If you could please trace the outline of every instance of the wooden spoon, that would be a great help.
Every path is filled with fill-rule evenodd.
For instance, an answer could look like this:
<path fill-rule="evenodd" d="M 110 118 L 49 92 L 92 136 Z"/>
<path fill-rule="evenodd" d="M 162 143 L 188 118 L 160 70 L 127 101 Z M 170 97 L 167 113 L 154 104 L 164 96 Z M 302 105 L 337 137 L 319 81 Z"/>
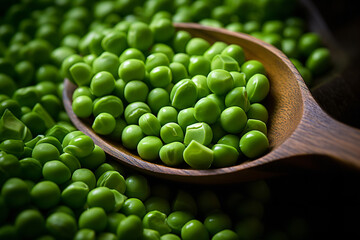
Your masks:
<path fill-rule="evenodd" d="M 288 174 L 294 170 L 313 169 L 325 169 L 337 163 L 341 165 L 348 166 L 352 169 L 360 170 L 360 130 L 345 125 L 335 120 L 329 116 L 320 108 L 311 95 L 300 75 L 289 59 L 280 51 L 274 47 L 255 38 L 245 34 L 231 32 L 224 29 L 207 27 L 191 23 L 177 23 L 176 25 L 177 30 L 185 30 L 191 33 L 193 37 L 201 37 L 212 43 L 216 41 L 222 41 L 229 44 L 238 44 L 243 48 L 247 59 L 259 60 L 265 67 L 271 85 L 270 92 L 265 104 L 269 111 L 268 134 L 270 145 L 270 151 L 265 155 L 255 160 L 247 161 L 235 166 L 217 169 L 200 170 L 175 168 L 149 162 L 143 160 L 133 152 L 126 149 L 119 143 L 98 135 L 92 131 L 90 119 L 79 119 L 72 110 L 72 95 L 76 86 L 69 81 L 65 79 L 63 97 L 65 108 L 74 125 L 80 130 L 91 137 L 104 151 L 120 162 L 144 173 L 170 180 L 197 183 L 221 183 L 245 181 L 259 179 L 282 174 Z"/>

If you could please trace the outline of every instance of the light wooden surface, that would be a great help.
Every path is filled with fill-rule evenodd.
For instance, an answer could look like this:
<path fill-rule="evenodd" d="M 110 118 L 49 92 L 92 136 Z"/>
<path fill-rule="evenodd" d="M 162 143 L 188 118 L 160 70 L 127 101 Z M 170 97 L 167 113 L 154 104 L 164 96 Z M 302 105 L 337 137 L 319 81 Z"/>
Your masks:
<path fill-rule="evenodd" d="M 317 104 L 297 71 L 286 56 L 280 51 L 270 45 L 245 34 L 231 32 L 224 29 L 213 28 L 190 23 L 180 23 L 175 25 L 178 30 L 185 30 L 191 33 L 193 37 L 201 37 L 212 43 L 220 41 L 237 44 L 243 48 L 247 59 L 253 59 L 261 61 L 264 65 L 271 84 L 270 93 L 266 100 L 265 104 L 269 111 L 268 134 L 270 145 L 270 151 L 262 157 L 251 161 L 247 161 L 235 166 L 217 169 L 199 170 L 174 168 L 148 162 L 141 159 L 133 152 L 128 151 L 120 143 L 111 141 L 94 133 L 91 128 L 90 120 L 79 119 L 73 112 L 71 106 L 72 94 L 76 87 L 66 80 L 64 86 L 63 100 L 65 108 L 70 118 L 76 127 L 92 138 L 96 144 L 103 148 L 108 154 L 127 166 L 138 170 L 144 173 L 163 178 L 183 182 L 206 183 L 222 183 L 246 181 L 264 178 L 279 175 L 288 174 L 295 170 L 312 169 L 322 170 L 331 166 L 346 166 L 350 169 L 360 170 L 360 130 L 345 125 L 329 117 Z"/>

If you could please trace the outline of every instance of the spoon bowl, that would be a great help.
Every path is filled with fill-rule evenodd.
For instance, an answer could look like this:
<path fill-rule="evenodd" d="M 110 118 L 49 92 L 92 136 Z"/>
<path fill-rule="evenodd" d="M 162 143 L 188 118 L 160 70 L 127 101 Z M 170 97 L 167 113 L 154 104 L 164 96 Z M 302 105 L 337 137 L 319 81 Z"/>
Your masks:
<path fill-rule="evenodd" d="M 297 70 L 291 62 L 282 52 L 271 45 L 246 34 L 232 32 L 224 29 L 203 26 L 192 23 L 175 23 L 176 30 L 186 30 L 194 37 L 204 38 L 211 43 L 222 41 L 229 44 L 239 44 L 243 49 L 247 60 L 253 59 L 261 62 L 264 66 L 270 82 L 270 92 L 264 104 L 269 111 L 268 130 L 268 137 L 270 145 L 270 151 L 259 159 L 249 160 L 234 166 L 215 169 L 199 170 L 169 167 L 143 160 L 135 153 L 128 150 L 119 143 L 98 135 L 91 129 L 91 120 L 77 118 L 72 109 L 72 95 L 77 86 L 65 79 L 63 97 L 65 109 L 74 125 L 80 130 L 91 137 L 97 145 L 101 147 L 106 153 L 125 165 L 150 175 L 170 180 L 185 182 L 214 184 L 246 181 L 267 178 L 273 176 L 288 174 L 295 170 L 312 169 L 325 169 L 332 165 L 339 166 L 347 166 L 353 169 L 360 170 L 360 130 L 354 128 L 341 123 L 328 116 L 319 106 L 313 98 Z"/>

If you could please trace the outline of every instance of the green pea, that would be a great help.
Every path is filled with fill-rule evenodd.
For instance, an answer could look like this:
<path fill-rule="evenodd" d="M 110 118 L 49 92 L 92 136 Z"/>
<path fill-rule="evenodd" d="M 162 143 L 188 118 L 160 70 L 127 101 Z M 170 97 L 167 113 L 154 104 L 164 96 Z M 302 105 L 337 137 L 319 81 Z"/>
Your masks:
<path fill-rule="evenodd" d="M 182 142 L 184 138 L 184 134 L 182 129 L 177 123 L 173 122 L 168 122 L 170 123 L 167 123 L 161 127 L 160 132 L 161 139 L 167 144 L 173 142 Z"/>
<path fill-rule="evenodd" d="M 321 45 L 321 41 L 320 37 L 317 33 L 309 32 L 304 34 L 299 38 L 298 43 L 298 47 L 301 55 L 305 56 L 309 56 L 315 49 L 320 47 Z"/>
<path fill-rule="evenodd" d="M 78 181 L 82 182 L 86 184 L 90 190 L 94 188 L 96 185 L 96 179 L 94 173 L 90 170 L 85 168 L 81 168 L 79 169 L 78 169 L 73 172 L 71 180 L 74 182 Z"/>
<path fill-rule="evenodd" d="M 71 172 L 70 170 L 65 164 L 58 160 L 53 160 L 45 163 L 43 167 L 42 171 L 44 178 L 44 179 L 49 180 L 56 183 L 56 184 L 60 184 L 64 183 L 70 179 L 71 177 Z"/>
<path fill-rule="evenodd" d="M 129 125 L 124 128 L 121 138 L 122 142 L 122 143 L 127 149 L 134 150 L 136 149 L 138 144 L 140 141 L 144 136 L 144 135 L 141 129 L 138 125 Z"/>
<path fill-rule="evenodd" d="M 108 113 L 101 113 L 96 116 L 92 125 L 92 129 L 97 133 L 101 135 L 107 135 L 111 133 L 115 128 L 116 124 L 116 120 L 115 120 L 114 116 Z"/>
<path fill-rule="evenodd" d="M 189 77 L 188 75 L 187 68 L 182 64 L 178 62 L 173 62 L 171 63 L 170 63 L 169 67 L 171 71 L 172 77 L 172 82 L 175 84 L 180 81 L 180 80 L 185 79 Z"/>
<path fill-rule="evenodd" d="M 78 62 L 71 66 L 69 70 L 73 80 L 79 86 L 89 85 L 91 81 L 93 74 L 92 68 L 87 64 L 82 62 Z"/>
<path fill-rule="evenodd" d="M 91 229 L 99 233 L 103 231 L 106 227 L 107 220 L 107 216 L 103 208 L 97 207 L 92 207 L 88 209 L 81 213 L 78 220 L 78 225 L 80 229 L 82 229 L 86 228 Z"/>
<path fill-rule="evenodd" d="M 192 124 L 197 122 L 197 121 L 194 115 L 195 115 L 195 109 L 193 108 L 185 108 L 187 109 L 183 109 L 178 113 L 177 120 L 178 124 L 180 125 L 184 132 L 185 132 L 187 126 L 191 125 Z"/>
<path fill-rule="evenodd" d="M 213 151 L 207 147 L 198 142 L 194 140 L 192 140 L 184 151 L 183 154 L 184 161 L 190 166 L 195 169 L 208 169 L 211 165 L 213 161 Z"/>
<path fill-rule="evenodd" d="M 170 98 L 169 94 L 165 89 L 161 88 L 153 88 L 149 93 L 147 98 L 147 102 L 151 110 L 154 114 L 157 114 L 158 112 L 162 107 L 170 105 Z"/>
<path fill-rule="evenodd" d="M 4 151 L 9 154 L 15 155 L 16 157 L 20 157 L 20 156 L 24 151 L 24 142 L 21 140 L 12 139 L 8 139 L 3 141 L 0 143 L 0 150 Z"/>
<path fill-rule="evenodd" d="M 155 210 L 148 212 L 144 217 L 142 221 L 143 223 L 144 228 L 147 228 L 155 230 L 159 232 L 161 236 L 162 235 L 168 233 L 171 231 L 170 227 L 167 225 L 166 220 L 166 215 L 163 213 L 159 211 Z"/>
<path fill-rule="evenodd" d="M 39 102 L 39 92 L 33 87 L 23 87 L 25 88 L 20 88 L 15 91 L 12 98 L 18 102 L 21 106 L 26 106 L 31 108 L 34 107 L 37 102 Z"/>
<path fill-rule="evenodd" d="M 291 39 L 287 38 L 289 39 L 283 39 L 281 42 L 281 50 L 287 55 L 285 56 L 292 57 L 296 57 L 298 56 L 297 41 L 295 39 Z"/>
<path fill-rule="evenodd" d="M 150 193 L 150 189 L 149 184 L 147 180 L 144 176 L 137 174 L 133 174 L 126 178 L 126 188 L 125 195 L 131 198 L 137 198 L 143 201 L 147 199 L 149 197 Z"/>
<path fill-rule="evenodd" d="M 72 103 L 72 108 L 74 112 L 78 117 L 83 118 L 91 117 L 92 111 L 93 102 L 91 98 L 87 96 L 79 96 L 74 99 Z"/>
<path fill-rule="evenodd" d="M 161 125 L 159 120 L 156 116 L 151 113 L 144 113 L 139 119 L 139 125 L 145 135 L 154 136 L 158 136 L 160 135 L 160 131 Z"/>
<path fill-rule="evenodd" d="M 83 62 L 83 58 L 80 55 L 76 54 L 72 54 L 65 58 L 61 65 L 61 69 L 60 69 L 62 77 L 65 78 L 66 78 L 75 83 L 70 72 L 70 68 L 75 64 L 81 62 Z"/>
<path fill-rule="evenodd" d="M 21 121 L 8 109 L 6 109 L 2 115 L 0 119 L 0 141 L 3 141 L 7 139 L 20 139 L 26 142 L 32 139 L 32 135 L 28 127 Z"/>
<path fill-rule="evenodd" d="M 213 135 L 211 127 L 206 123 L 205 122 L 201 122 L 199 123 L 195 123 L 187 127 L 185 135 L 184 142 L 185 145 L 189 145 L 191 141 L 195 140 L 196 141 L 206 146 L 210 144 L 212 140 Z"/>
<path fill-rule="evenodd" d="M 161 19 L 153 19 L 149 26 L 153 33 L 155 43 L 156 42 L 165 42 L 171 39 L 173 36 L 175 32 L 175 29 L 173 25 L 172 24 L 171 20 L 163 18 L 159 18 Z"/>
<path fill-rule="evenodd" d="M 42 144 L 37 144 L 34 148 L 32 152 L 32 157 L 36 159 L 43 165 L 48 161 L 53 160 L 59 159 L 60 154 L 58 149 L 53 145 L 49 143 L 40 143 Z"/>
<path fill-rule="evenodd" d="M 331 61 L 331 55 L 329 49 L 325 48 L 318 48 L 311 52 L 311 53 L 306 61 L 305 66 L 315 75 L 319 75 L 323 73 L 330 67 Z"/>
<path fill-rule="evenodd" d="M 85 229 L 79 229 L 76 233 L 73 239 L 76 240 L 88 239 L 95 240 L 95 236 L 96 234 L 94 230 L 90 229 L 89 229 L 83 228 Z"/>
<path fill-rule="evenodd" d="M 30 193 L 32 202 L 39 208 L 42 209 L 47 209 L 51 208 L 55 206 L 60 202 L 60 198 L 61 194 L 59 188 L 54 182 L 45 180 L 46 181 L 39 182 L 32 188 Z"/>
<path fill-rule="evenodd" d="M 189 79 L 184 79 L 175 84 L 171 91 L 170 95 L 171 105 L 176 108 L 180 110 L 185 108 L 192 107 L 195 103 L 197 99 L 197 88 L 195 83 Z"/>
<path fill-rule="evenodd" d="M 34 74 L 35 74 L 35 68 L 31 62 L 24 60 L 25 61 L 21 61 L 17 62 L 14 68 L 18 79 L 21 79 L 21 81 L 19 85 L 28 85 L 32 82 Z M 58 83 L 60 77 L 58 69 L 55 68 L 56 73 L 54 75 L 48 76 L 51 77 L 46 79 L 56 79 Z M 47 78 L 43 77 L 42 80 Z M 51 65 L 47 65 L 52 67 L 54 67 Z M 42 68 L 40 67 L 38 71 L 37 72 Z"/>
<path fill-rule="evenodd" d="M 226 93 L 233 88 L 234 84 L 234 81 L 231 75 L 228 71 L 221 69 L 217 69 L 212 71 L 211 71 L 207 77 L 207 81 L 209 89 L 214 93 L 218 95 L 221 95 Z"/>
<path fill-rule="evenodd" d="M 132 215 L 128 216 L 120 222 L 117 229 L 117 233 L 118 239 L 123 240 L 127 239 L 130 240 L 140 239 L 142 237 L 143 233 L 143 227 L 141 219 L 137 216 L 135 215 Z"/>
<path fill-rule="evenodd" d="M 252 130 L 243 135 L 240 140 L 240 148 L 243 154 L 248 157 L 250 158 L 254 158 L 258 157 L 263 154 L 267 151 L 269 147 L 269 143 L 267 138 L 266 135 L 261 132 L 257 130 Z"/>
<path fill-rule="evenodd" d="M 235 106 L 227 108 L 221 113 L 220 119 L 221 125 L 226 132 L 233 133 L 233 134 L 240 133 L 244 128 L 246 126 L 247 118 L 246 114 L 242 108 Z"/>
<path fill-rule="evenodd" d="M 90 98 L 92 100 L 94 100 L 95 96 L 92 93 L 90 89 L 90 87 L 86 86 L 80 86 L 75 89 L 73 94 L 72 99 L 73 100 L 80 96 L 86 96 Z"/>
<path fill-rule="evenodd" d="M 263 104 L 259 103 L 254 103 L 252 104 L 251 104 L 249 109 L 247 113 L 248 118 L 250 119 L 254 119 L 259 120 L 265 123 L 267 123 L 268 119 L 268 112 L 266 108 Z"/>
<path fill-rule="evenodd" d="M 116 233 L 117 229 L 118 226 L 121 221 L 127 217 L 124 214 L 116 212 L 112 212 L 114 213 L 110 213 L 106 216 L 108 216 L 107 221 L 107 226 L 105 230 L 112 233 Z"/>
<path fill-rule="evenodd" d="M 151 110 L 147 104 L 143 102 L 134 102 L 129 104 L 128 104 L 125 109 L 124 114 L 125 119 L 128 124 L 138 124 L 138 121 L 141 116 L 146 113 L 150 113 L 151 111 Z"/>
<path fill-rule="evenodd" d="M 161 125 L 162 126 L 166 124 L 166 123 L 175 122 L 175 123 L 177 122 L 177 118 L 178 112 L 174 107 L 168 106 L 167 106 L 160 108 L 157 115 L 157 119 L 158 119 Z"/>
<path fill-rule="evenodd" d="M 147 98 L 149 92 L 149 88 L 144 82 L 137 80 L 133 80 L 125 84 L 124 91 L 124 97 L 128 103 L 139 102 L 145 102 Z"/>
<path fill-rule="evenodd" d="M 0 115 L 3 115 L 6 110 L 8 110 L 14 114 L 15 116 L 16 117 L 20 119 L 24 117 L 21 117 L 21 107 L 19 103 L 15 100 L 13 99 L 5 99 L 7 100 L 3 100 L 0 104 Z M 27 123 L 26 125 L 28 125 Z"/>
<path fill-rule="evenodd" d="M 209 60 L 205 57 L 200 55 L 193 55 L 195 56 L 191 56 L 190 59 L 188 66 L 188 71 L 190 76 L 201 75 L 205 75 L 205 76 L 210 72 L 211 64 Z"/>
<path fill-rule="evenodd" d="M 207 40 L 200 38 L 194 37 L 196 38 L 191 38 L 186 45 L 186 49 L 185 50 L 187 54 L 192 55 L 202 55 L 209 49 L 210 45 L 210 44 Z"/>
<path fill-rule="evenodd" d="M 144 228 L 143 231 L 142 239 L 145 240 L 160 240 L 160 235 L 158 231 L 152 229 Z"/>
<path fill-rule="evenodd" d="M 148 49 L 153 43 L 154 39 L 154 35 L 150 27 L 146 24 L 141 22 L 137 22 L 130 25 L 127 36 L 128 45 L 131 47 L 136 48 L 142 51 L 144 51 Z"/>
<path fill-rule="evenodd" d="M 115 199 L 114 195 L 110 189 L 106 187 L 98 187 L 93 189 L 88 193 L 87 198 L 87 203 L 90 208 L 95 207 L 99 207 L 103 208 L 106 212 L 112 212 L 115 206 Z"/>
<path fill-rule="evenodd" d="M 21 117 L 21 121 L 28 126 L 30 131 L 35 135 L 43 135 L 47 129 L 46 123 L 45 122 L 43 118 L 38 114 L 34 112 L 30 112 L 25 114 Z"/>
<path fill-rule="evenodd" d="M 36 65 L 41 65 L 49 61 L 52 48 L 51 44 L 47 41 L 43 39 L 34 39 L 32 40 L 26 44 L 26 48 L 24 54 L 25 58 Z"/>
<path fill-rule="evenodd" d="M 74 218 L 68 214 L 61 212 L 56 212 L 52 214 L 46 219 L 46 230 L 53 236 L 55 236 L 64 239 L 72 239 L 75 235 L 77 231 L 77 226 L 76 222 Z"/>
<path fill-rule="evenodd" d="M 170 46 L 163 43 L 155 43 L 151 48 L 150 53 L 156 53 L 158 52 L 163 53 L 168 57 L 169 61 L 172 61 L 174 55 L 174 51 L 173 50 Z"/>
<path fill-rule="evenodd" d="M 6 180 L 6 181 L 3 185 L 1 190 L 1 194 L 7 206 L 15 208 L 21 207 L 25 205 L 30 202 L 30 196 L 29 189 L 26 183 L 22 179 L 18 178 L 10 178 Z"/>
<path fill-rule="evenodd" d="M 220 116 L 221 110 L 220 112 L 220 108 L 218 105 L 213 99 L 206 97 L 204 97 L 197 101 L 194 107 L 194 116 L 197 121 L 204 122 L 210 124 L 211 124 L 215 123 Z"/>
<path fill-rule="evenodd" d="M 262 101 L 268 94 L 269 92 L 270 85 L 269 81 L 265 75 L 261 74 L 254 74 L 248 81 L 246 85 L 246 90 L 248 93 L 248 97 L 251 103 Z"/>
<path fill-rule="evenodd" d="M 228 55 L 223 54 L 219 54 L 215 56 L 214 56 L 211 62 L 211 70 L 222 69 L 226 70 L 227 71 L 239 71 L 240 69 L 238 62 L 235 59 Z"/>
<path fill-rule="evenodd" d="M 141 200 L 137 198 L 127 198 L 129 199 L 125 200 L 123 207 L 120 210 L 127 216 L 131 215 L 135 215 L 139 217 L 139 218 L 143 218 L 146 213 L 146 209 L 145 206 Z"/>
<path fill-rule="evenodd" d="M 116 31 L 112 31 L 104 37 L 101 42 L 101 45 L 104 50 L 108 52 L 110 52 L 118 56 L 127 48 L 127 43 L 126 34 L 122 32 Z"/>
<path fill-rule="evenodd" d="M 261 27 L 259 22 L 255 20 L 250 20 L 246 22 L 243 25 L 243 32 L 245 33 L 249 33 L 247 34 L 259 31 Z"/>
<path fill-rule="evenodd" d="M 119 58 L 114 54 L 109 52 L 105 52 L 95 59 L 94 60 L 92 66 L 94 72 L 97 73 L 102 71 L 106 71 L 112 74 L 114 78 L 118 78 L 118 69 L 120 65 Z"/>
<path fill-rule="evenodd" d="M 193 215 L 188 212 L 184 211 L 174 211 L 169 215 L 167 219 L 167 223 L 174 233 L 179 234 L 181 233 L 181 230 L 184 225 L 188 222 L 194 218 Z"/>
<path fill-rule="evenodd" d="M 240 138 L 239 136 L 232 134 L 227 134 L 225 135 L 219 139 L 217 143 L 220 144 L 225 144 L 234 147 L 239 153 L 240 151 L 239 144 Z M 244 131 L 246 128 L 245 126 L 245 128 Z"/>
<path fill-rule="evenodd" d="M 22 179 L 25 179 L 35 181 L 39 180 L 42 176 L 42 167 L 39 161 L 33 158 L 29 158 L 24 158 L 19 161 L 20 165 L 20 175 Z"/>
<path fill-rule="evenodd" d="M 117 191 L 122 194 L 125 193 L 126 187 L 126 185 L 124 177 L 118 172 L 114 170 L 109 170 L 105 172 L 98 178 L 97 185 L 99 187 L 106 187 L 110 189 L 113 189 Z"/>
<path fill-rule="evenodd" d="M 69 169 L 72 174 L 76 169 L 77 169 L 81 168 L 80 161 L 76 157 L 71 154 L 67 153 L 64 153 L 59 156 L 59 160 L 66 165 Z"/>
<path fill-rule="evenodd" d="M 229 45 L 223 42 L 219 41 L 214 43 L 204 52 L 203 56 L 204 55 L 210 62 L 213 58 L 213 57 L 221 53 L 221 52 Z"/>
<path fill-rule="evenodd" d="M 154 68 L 150 71 L 149 78 L 151 84 L 154 88 L 159 87 L 165 87 L 170 84 L 170 83 L 172 80 L 172 74 L 170 68 L 166 66 L 159 66 Z"/>
<path fill-rule="evenodd" d="M 22 237 L 29 238 L 37 237 L 38 236 L 44 231 L 45 227 L 45 221 L 42 215 L 38 210 L 32 209 L 27 209 L 18 214 L 15 220 L 15 225 L 19 233 Z"/>
<path fill-rule="evenodd" d="M 91 154 L 95 146 L 93 141 L 89 136 L 82 134 L 83 135 L 76 136 L 69 141 L 68 145 L 63 148 L 64 152 L 69 153 L 79 158 L 85 157 Z M 37 157 L 32 156 L 35 158 Z"/>
<path fill-rule="evenodd" d="M 10 77 L 2 73 L 0 75 L 0 94 L 4 94 L 10 96 L 14 95 L 13 94 L 16 90 L 17 89 L 15 81 Z"/>
<path fill-rule="evenodd" d="M 68 206 L 74 209 L 78 209 L 83 207 L 85 205 L 89 191 L 89 187 L 83 182 L 77 181 L 70 184 L 62 191 L 61 196 L 61 201 Z"/>
<path fill-rule="evenodd" d="M 225 106 L 228 107 L 236 106 L 240 107 L 246 112 L 247 112 L 250 106 L 250 100 L 249 102 L 247 91 L 245 87 L 237 87 L 228 92 L 228 93 L 225 98 Z"/>
<path fill-rule="evenodd" d="M 173 50 L 174 49 L 176 53 L 185 53 L 186 47 L 188 43 L 191 39 L 192 37 L 189 32 L 182 30 L 176 32 L 173 38 L 173 43 L 172 41 L 173 46 Z"/>
<path fill-rule="evenodd" d="M 256 60 L 249 60 L 245 62 L 241 65 L 241 71 L 245 74 L 246 80 L 247 81 L 254 75 L 259 73 L 264 75 L 266 74 L 265 69 L 262 63 Z"/>
<path fill-rule="evenodd" d="M 218 212 L 210 214 L 205 218 L 204 223 L 204 225 L 210 234 L 210 235 L 214 235 L 219 232 L 226 229 L 231 229 L 232 225 L 232 223 L 230 217 L 226 214 L 222 212 Z"/>
<path fill-rule="evenodd" d="M 239 22 L 232 22 L 225 26 L 225 28 L 231 31 L 238 32 L 243 32 L 243 24 Z"/>
<path fill-rule="evenodd" d="M 160 138 L 155 136 L 146 136 L 138 143 L 137 147 L 137 151 L 140 157 L 145 160 L 149 161 L 153 161 L 159 158 L 159 152 L 163 144 Z"/>
<path fill-rule="evenodd" d="M 195 220 L 191 220 L 184 225 L 181 230 L 181 238 L 184 240 L 189 240 L 196 239 L 203 240 L 210 239 L 209 236 L 209 234 L 204 225 L 199 221 L 194 219 Z"/>
<path fill-rule="evenodd" d="M 60 68 L 63 61 L 68 57 L 75 54 L 76 53 L 75 50 L 69 47 L 63 46 L 59 46 L 52 51 L 50 56 L 51 60 L 56 66 Z"/>
<path fill-rule="evenodd" d="M 115 80 L 113 76 L 113 75 L 108 72 L 104 71 L 101 71 L 94 75 L 91 81 L 90 86 L 92 92 L 95 96 L 99 97 L 110 94 L 114 89 L 115 85 Z"/>
<path fill-rule="evenodd" d="M 240 67 L 245 61 L 245 57 L 243 49 L 238 45 L 234 44 L 230 44 L 230 45 L 223 49 L 223 50 L 221 53 L 221 55 L 224 55 L 229 56 L 235 60 L 238 64 Z"/>
<path fill-rule="evenodd" d="M 176 53 L 174 56 L 172 61 L 175 62 L 181 63 L 187 70 L 190 62 L 190 56 L 188 54 L 181 52 L 180 53 Z"/>
<path fill-rule="evenodd" d="M 143 62 L 145 61 L 145 57 L 144 55 L 139 49 L 135 48 L 126 48 L 121 54 L 119 58 L 121 64 L 127 60 L 132 59 L 137 59 L 142 61 Z M 120 77 L 120 74 L 119 75 Z"/>
<path fill-rule="evenodd" d="M 266 125 L 263 121 L 255 119 L 248 119 L 247 123 L 244 129 L 241 134 L 242 135 L 252 130 L 257 130 L 267 135 L 267 129 Z"/>
<path fill-rule="evenodd" d="M 161 160 L 165 165 L 172 166 L 176 166 L 180 165 L 183 161 L 183 153 L 185 149 L 185 145 L 179 142 L 171 142 L 161 147 L 159 154 Z"/>
<path fill-rule="evenodd" d="M 240 239 L 238 235 L 233 231 L 229 229 L 225 229 L 221 231 L 220 231 L 213 236 L 212 240 L 238 240 Z"/>
<path fill-rule="evenodd" d="M 235 164 L 239 156 L 239 153 L 237 149 L 229 145 L 223 144 L 215 144 L 212 148 L 214 157 L 213 162 L 213 166 L 218 168 L 231 166 Z"/>
<path fill-rule="evenodd" d="M 148 56 L 147 57 L 145 63 L 146 71 L 149 72 L 156 67 L 161 66 L 169 66 L 170 62 L 166 54 L 159 52 L 155 52 L 157 53 L 153 53 Z"/>

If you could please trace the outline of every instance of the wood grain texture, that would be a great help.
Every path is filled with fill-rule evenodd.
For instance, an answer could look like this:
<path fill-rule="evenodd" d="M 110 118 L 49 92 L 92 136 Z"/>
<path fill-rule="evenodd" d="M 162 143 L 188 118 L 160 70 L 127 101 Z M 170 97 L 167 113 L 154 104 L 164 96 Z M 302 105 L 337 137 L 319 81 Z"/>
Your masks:
<path fill-rule="evenodd" d="M 76 86 L 65 79 L 63 98 L 65 108 L 70 118 L 76 127 L 88 135 L 107 153 L 125 165 L 151 175 L 171 180 L 198 183 L 222 183 L 246 181 L 270 177 L 281 174 L 287 174 L 293 169 L 322 168 L 324 161 L 316 162 L 318 155 L 329 157 L 337 162 L 360 170 L 360 130 L 349 127 L 333 119 L 323 112 L 312 97 L 301 77 L 290 61 L 281 51 L 266 43 L 245 34 L 231 32 L 227 30 L 203 26 L 190 23 L 180 23 L 175 25 L 178 30 L 185 30 L 191 33 L 193 37 L 200 37 L 206 39 L 210 42 L 222 41 L 231 44 L 237 44 L 243 47 L 247 59 L 259 60 L 265 67 L 270 83 L 270 92 L 265 104 L 269 111 L 268 134 L 270 145 L 270 151 L 262 157 L 251 161 L 247 161 L 235 166 L 225 168 L 202 170 L 172 168 L 149 162 L 143 160 L 134 153 L 124 148 L 120 143 L 112 141 L 98 135 L 92 131 L 90 121 L 78 118 L 71 109 L 72 94 Z"/>

